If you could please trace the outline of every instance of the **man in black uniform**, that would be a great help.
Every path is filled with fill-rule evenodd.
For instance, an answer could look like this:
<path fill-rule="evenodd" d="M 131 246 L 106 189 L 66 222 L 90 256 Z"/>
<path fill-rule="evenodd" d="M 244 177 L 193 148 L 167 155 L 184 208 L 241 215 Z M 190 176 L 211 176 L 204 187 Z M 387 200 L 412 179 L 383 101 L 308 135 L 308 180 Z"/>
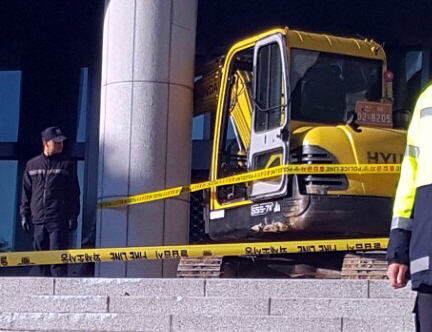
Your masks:
<path fill-rule="evenodd" d="M 35 250 L 53 250 L 68 249 L 69 232 L 77 229 L 77 219 L 80 210 L 79 187 L 75 163 L 64 156 L 63 151 L 63 142 L 66 138 L 58 127 L 49 127 L 42 132 L 43 153 L 28 161 L 23 177 L 21 208 L 21 226 L 26 232 L 33 228 L 33 241 Z M 52 265 L 50 270 L 49 266 L 40 266 L 40 273 L 44 276 L 67 276 L 67 265 Z"/>

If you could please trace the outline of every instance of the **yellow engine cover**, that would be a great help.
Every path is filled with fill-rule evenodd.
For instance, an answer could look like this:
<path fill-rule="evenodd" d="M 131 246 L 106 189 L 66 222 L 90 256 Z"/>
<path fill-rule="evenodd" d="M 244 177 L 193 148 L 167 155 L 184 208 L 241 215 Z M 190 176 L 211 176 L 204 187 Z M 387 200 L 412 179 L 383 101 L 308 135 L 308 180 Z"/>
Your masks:
<path fill-rule="evenodd" d="M 351 127 L 346 125 L 332 126 L 313 126 L 309 125 L 303 126 L 302 123 L 292 123 L 291 149 L 304 145 L 311 145 L 318 146 L 328 151 L 336 158 L 338 163 L 343 164 L 368 164 L 401 163 L 405 149 L 406 143 L 406 131 L 402 130 L 379 128 L 365 127 L 361 127 L 356 131 Z M 399 178 L 399 174 L 372 174 L 368 175 L 347 175 L 349 185 L 347 190 L 341 191 L 329 191 L 328 194 L 373 196 L 388 197 L 394 197 Z"/>

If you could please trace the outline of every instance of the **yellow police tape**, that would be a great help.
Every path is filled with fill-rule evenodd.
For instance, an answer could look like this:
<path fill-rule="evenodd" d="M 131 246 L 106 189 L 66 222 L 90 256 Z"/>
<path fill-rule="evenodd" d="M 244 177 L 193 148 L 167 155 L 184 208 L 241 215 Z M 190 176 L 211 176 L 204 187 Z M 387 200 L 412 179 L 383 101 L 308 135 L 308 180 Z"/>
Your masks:
<path fill-rule="evenodd" d="M 189 245 L 155 246 L 116 248 L 84 249 L 76 249 L 52 251 L 8 252 L 0 253 L 0 267 L 22 266 L 52 264 L 92 263 L 97 262 L 137 261 L 175 259 L 186 257 L 239 256 L 255 256 L 271 254 L 302 253 L 319 252 L 352 251 L 383 250 L 387 248 L 388 238 L 370 238 L 366 239 L 351 239 L 329 240 L 271 242 L 224 244 Z"/>
<path fill-rule="evenodd" d="M 390 174 L 399 173 L 401 168 L 400 164 L 344 164 L 314 165 L 307 164 L 303 165 L 285 165 L 276 167 L 232 176 L 212 181 L 209 181 L 152 192 L 126 197 L 118 199 L 99 202 L 98 208 L 109 208 L 143 203 L 158 200 L 175 197 L 185 193 L 198 191 L 214 187 L 266 179 L 277 176 L 286 175 L 325 174 Z"/>

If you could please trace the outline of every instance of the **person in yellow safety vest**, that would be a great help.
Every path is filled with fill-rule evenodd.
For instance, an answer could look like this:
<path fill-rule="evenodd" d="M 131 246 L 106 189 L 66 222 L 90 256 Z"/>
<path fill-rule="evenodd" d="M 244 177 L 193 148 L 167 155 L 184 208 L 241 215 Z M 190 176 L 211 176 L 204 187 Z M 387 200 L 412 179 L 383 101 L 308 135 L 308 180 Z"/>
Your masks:
<path fill-rule="evenodd" d="M 432 272 L 431 262 L 432 258 L 432 84 L 419 97 L 413 113 L 407 136 L 407 148 L 402 164 L 401 174 L 394 203 L 387 258 L 389 265 L 387 273 L 391 286 L 395 288 L 401 288 L 407 285 L 408 273 L 411 278 L 412 287 L 417 293 L 415 308 L 417 331 L 426 332 L 432 332 Z"/>

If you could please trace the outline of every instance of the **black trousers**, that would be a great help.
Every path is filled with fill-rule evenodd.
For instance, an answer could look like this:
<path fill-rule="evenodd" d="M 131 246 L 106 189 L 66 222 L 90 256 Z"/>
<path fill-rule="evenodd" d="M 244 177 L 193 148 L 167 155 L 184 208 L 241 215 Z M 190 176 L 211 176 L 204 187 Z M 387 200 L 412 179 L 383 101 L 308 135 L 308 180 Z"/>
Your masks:
<path fill-rule="evenodd" d="M 34 250 L 38 251 L 45 250 L 58 250 L 67 249 L 69 242 L 69 234 L 67 224 L 62 222 L 49 222 L 41 224 L 34 224 L 34 234 L 33 238 L 34 244 Z M 67 265 L 63 264 L 57 265 L 41 265 L 37 266 L 39 275 L 42 276 L 67 277 Z"/>
<path fill-rule="evenodd" d="M 418 291 L 414 310 L 416 323 L 416 332 L 432 332 L 432 293 Z"/>

